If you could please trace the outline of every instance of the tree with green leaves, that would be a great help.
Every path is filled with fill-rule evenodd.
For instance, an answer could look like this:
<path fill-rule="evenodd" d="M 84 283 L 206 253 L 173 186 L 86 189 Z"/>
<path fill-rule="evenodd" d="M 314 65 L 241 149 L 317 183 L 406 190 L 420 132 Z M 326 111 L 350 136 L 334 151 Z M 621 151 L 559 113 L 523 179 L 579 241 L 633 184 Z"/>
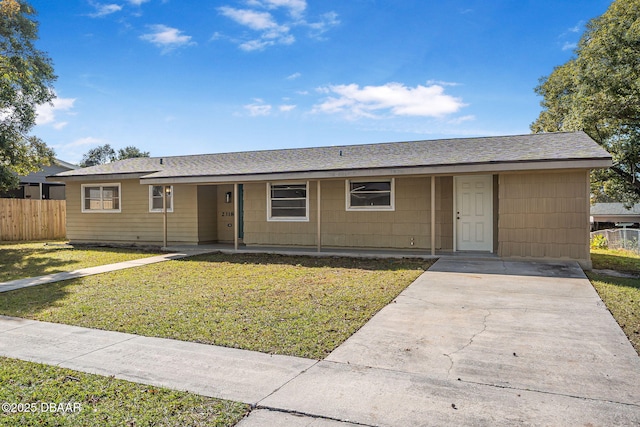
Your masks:
<path fill-rule="evenodd" d="M 543 110 L 531 127 L 532 132 L 546 132 L 583 130 L 613 155 L 614 166 L 605 170 L 600 170 L 592 172 L 592 192 L 594 200 L 599 202 L 620 201 L 630 204 L 640 201 L 640 0 L 615 0 L 603 15 L 590 21 L 575 51 L 575 57 L 564 64 L 555 68 L 551 74 L 541 80 L 535 92 L 543 97 L 541 104 Z"/>
<path fill-rule="evenodd" d="M 144 152 L 134 146 L 128 146 L 118 150 L 117 160 L 122 160 L 132 158 L 149 157 L 151 152 Z"/>
<path fill-rule="evenodd" d="M 104 164 L 112 162 L 131 158 L 146 157 L 150 156 L 150 152 L 144 152 L 134 146 L 130 146 L 120 149 L 116 152 L 109 144 L 106 144 L 92 149 L 83 155 L 83 158 L 80 164 L 81 167 L 87 167 Z"/>
<path fill-rule="evenodd" d="M 81 167 L 89 167 L 108 163 L 116 160 L 116 154 L 112 147 L 108 144 L 106 144 L 89 150 L 88 152 L 84 154 L 82 160 L 79 165 Z"/>
<path fill-rule="evenodd" d="M 0 0 L 0 192 L 17 187 L 19 183 L 17 175 L 25 175 L 39 170 L 42 165 L 49 165 L 53 160 L 54 152 L 40 139 L 29 134 L 36 121 L 36 106 L 51 102 L 55 97 L 52 85 L 56 78 L 51 61 L 45 53 L 37 49 L 34 44 L 38 37 L 38 23 L 34 18 L 36 14 L 34 8 L 24 1 L 14 0 Z"/>
<path fill-rule="evenodd" d="M 612 154 L 614 165 L 610 169 L 593 171 L 591 189 L 593 201 L 602 202 L 620 201 L 630 205 L 640 200 L 640 0 L 615 0 L 603 15 L 590 21 L 575 51 L 575 57 L 564 64 L 555 68 L 551 74 L 541 80 L 536 92 L 544 98 L 541 103 L 543 110 L 531 127 L 532 132 L 550 132 L 583 130 Z"/>

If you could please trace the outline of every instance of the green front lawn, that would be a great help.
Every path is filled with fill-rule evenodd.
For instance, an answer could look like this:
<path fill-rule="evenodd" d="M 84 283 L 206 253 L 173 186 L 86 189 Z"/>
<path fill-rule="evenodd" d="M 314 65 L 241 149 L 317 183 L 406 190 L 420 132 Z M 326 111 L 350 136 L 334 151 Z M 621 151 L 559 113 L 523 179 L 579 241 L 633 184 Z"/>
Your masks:
<path fill-rule="evenodd" d="M 592 272 L 587 272 L 588 277 L 603 301 L 623 330 L 636 350 L 640 355 L 640 278 L 620 278 Z M 632 252 L 623 250 L 614 250 L 592 249 L 591 254 L 594 269 L 608 269 L 632 274 L 640 276 L 640 256 Z"/>
<path fill-rule="evenodd" d="M 55 242 L 49 243 L 39 242 L 37 243 L 0 243 L 0 282 L 44 275 L 66 271 L 71 271 L 83 268 L 115 263 L 153 256 L 158 254 L 137 249 L 111 248 L 73 248 L 66 245 L 62 242 Z"/>
<path fill-rule="evenodd" d="M 157 387 L 143 385 L 117 379 L 84 373 L 58 367 L 0 357 L 0 426 L 75 426 L 79 427 L 126 426 L 173 426 L 177 427 L 188 426 L 233 426 L 250 410 L 248 405 Z"/>
<path fill-rule="evenodd" d="M 336 258 L 290 257 L 271 255 L 234 255 L 210 254 L 19 290 L 0 294 L 0 314 L 149 336 L 170 338 L 272 353 L 322 359 L 362 326 L 378 311 L 390 302 L 431 264 L 416 260 L 372 260 Z"/>

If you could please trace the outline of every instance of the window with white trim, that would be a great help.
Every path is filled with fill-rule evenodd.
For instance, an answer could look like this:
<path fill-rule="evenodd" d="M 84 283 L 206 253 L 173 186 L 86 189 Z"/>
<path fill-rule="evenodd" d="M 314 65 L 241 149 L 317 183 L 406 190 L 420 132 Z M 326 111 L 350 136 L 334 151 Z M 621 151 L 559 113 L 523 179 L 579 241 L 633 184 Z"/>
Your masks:
<path fill-rule="evenodd" d="M 384 179 L 372 181 L 362 181 L 346 180 L 346 210 L 394 210 L 395 184 L 394 179 Z"/>
<path fill-rule="evenodd" d="M 120 183 L 112 183 L 108 184 L 84 184 L 81 186 L 82 198 L 82 212 L 94 212 L 117 213 L 121 212 L 121 187 Z"/>
<path fill-rule="evenodd" d="M 267 183 L 268 203 L 268 208 L 267 219 L 270 221 L 308 221 L 308 182 L 306 183 L 293 183 L 279 184 Z"/>
<path fill-rule="evenodd" d="M 149 212 L 163 212 L 163 205 L 164 199 L 163 194 L 163 190 L 165 186 L 151 185 L 149 187 Z M 173 212 L 173 186 L 166 186 L 167 191 L 166 199 L 167 201 L 167 212 Z"/>

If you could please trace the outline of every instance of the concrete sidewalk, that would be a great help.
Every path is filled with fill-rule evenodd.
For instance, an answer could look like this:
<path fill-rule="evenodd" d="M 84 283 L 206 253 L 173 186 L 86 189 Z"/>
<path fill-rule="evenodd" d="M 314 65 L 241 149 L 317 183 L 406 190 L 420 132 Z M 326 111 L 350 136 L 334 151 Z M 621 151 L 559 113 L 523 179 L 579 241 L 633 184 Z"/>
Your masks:
<path fill-rule="evenodd" d="M 217 397 L 255 405 L 305 370 L 318 362 L 314 360 L 286 356 L 272 355 L 256 352 L 167 339 L 146 337 L 123 333 L 0 316 L 0 355 L 13 358 L 49 364 L 86 372 L 115 377 L 135 382 L 189 391 L 206 396 Z"/>
<path fill-rule="evenodd" d="M 0 355 L 63 366 L 68 368 L 249 403 L 256 407 L 238 427 L 273 425 L 285 427 L 405 426 L 512 425 L 640 425 L 640 359 L 577 264 L 539 264 L 481 260 L 441 259 L 324 361 L 280 356 L 164 339 L 159 339 L 0 316 Z"/>
<path fill-rule="evenodd" d="M 42 276 L 15 280 L 0 283 L 0 293 L 23 288 L 62 281 L 77 278 L 136 267 L 162 262 L 170 260 L 174 260 L 196 255 L 212 252 L 211 250 L 195 250 L 183 253 L 172 253 L 116 263 L 85 268 L 67 272 L 60 272 Z"/>

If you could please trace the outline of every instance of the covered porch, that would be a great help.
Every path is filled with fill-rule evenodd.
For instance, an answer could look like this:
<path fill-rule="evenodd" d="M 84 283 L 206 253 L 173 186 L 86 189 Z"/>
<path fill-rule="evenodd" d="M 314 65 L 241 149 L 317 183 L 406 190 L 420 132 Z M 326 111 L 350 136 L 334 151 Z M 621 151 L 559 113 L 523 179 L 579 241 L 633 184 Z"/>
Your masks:
<path fill-rule="evenodd" d="M 333 178 L 302 181 L 271 181 L 223 183 L 209 182 L 196 184 L 198 246 L 215 244 L 226 250 L 230 243 L 235 251 L 293 248 L 298 252 L 337 253 L 379 252 L 436 256 L 443 253 L 466 252 L 497 253 L 498 176 L 490 174 L 482 175 L 469 174 L 460 176 L 446 175 L 424 175 L 393 177 Z M 298 200 L 286 199 L 285 203 L 299 204 L 304 214 L 300 217 L 275 218 L 274 191 L 297 194 Z M 373 195 L 371 205 L 349 206 L 355 193 L 350 189 L 368 185 L 387 186 L 388 190 Z M 174 246 L 178 244 L 165 224 L 163 246 Z M 171 215 L 165 215 L 167 222 L 175 221 Z M 170 187 L 165 185 L 165 195 Z"/>

